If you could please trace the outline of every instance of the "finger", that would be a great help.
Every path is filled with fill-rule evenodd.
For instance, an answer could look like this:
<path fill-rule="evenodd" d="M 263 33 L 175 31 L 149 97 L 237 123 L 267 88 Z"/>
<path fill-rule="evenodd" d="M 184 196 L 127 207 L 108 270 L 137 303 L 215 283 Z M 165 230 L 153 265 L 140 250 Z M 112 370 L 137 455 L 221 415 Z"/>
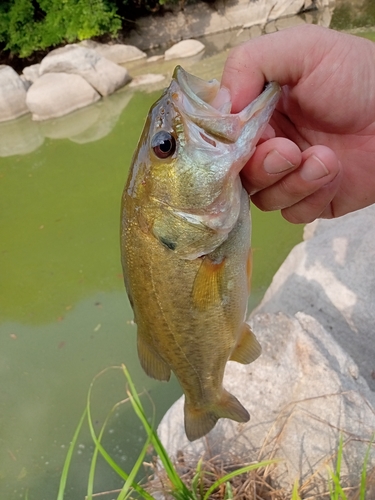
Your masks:
<path fill-rule="evenodd" d="M 269 187 L 256 192 L 252 197 L 252 201 L 262 210 L 267 211 L 287 208 L 297 204 L 331 182 L 338 175 L 341 170 L 341 165 L 338 160 L 336 155 L 330 148 L 323 146 L 312 146 L 302 153 L 302 161 L 300 167 L 284 176 L 277 182 Z M 320 199 L 321 211 L 323 210 L 330 200 L 325 203 Z"/>
<path fill-rule="evenodd" d="M 242 183 L 247 191 L 251 195 L 276 183 L 284 176 L 299 166 L 302 160 L 302 154 L 298 146 L 288 139 L 280 138 L 272 138 L 258 145 L 255 152 L 241 172 Z"/>
<path fill-rule="evenodd" d="M 315 67 L 321 60 L 325 51 L 329 49 L 338 35 L 325 28 L 304 24 L 303 28 L 297 27 L 263 36 L 251 40 L 232 49 L 225 63 L 222 79 L 222 85 L 229 89 L 232 100 L 232 112 L 238 112 L 259 95 L 266 81 L 276 81 L 281 85 L 294 85 L 305 76 L 311 73 Z"/>
<path fill-rule="evenodd" d="M 275 137 L 276 135 L 275 129 L 269 124 L 268 123 L 258 143 L 259 144 L 268 140 Z"/>
<path fill-rule="evenodd" d="M 288 221 L 295 224 L 302 223 L 308 223 L 313 221 L 318 218 L 333 218 L 334 214 L 332 210 L 332 202 L 339 188 L 341 180 L 341 171 L 332 181 L 319 189 L 311 195 L 292 206 L 281 210 L 283 217 Z"/>

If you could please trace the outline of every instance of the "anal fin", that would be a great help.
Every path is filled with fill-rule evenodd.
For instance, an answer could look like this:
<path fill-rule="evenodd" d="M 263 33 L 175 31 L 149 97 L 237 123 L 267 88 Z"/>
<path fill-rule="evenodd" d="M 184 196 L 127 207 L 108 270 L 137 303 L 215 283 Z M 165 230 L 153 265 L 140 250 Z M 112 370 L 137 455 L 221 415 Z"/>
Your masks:
<path fill-rule="evenodd" d="M 184 411 L 185 419 L 185 431 L 187 436 L 190 441 L 193 441 L 202 437 L 212 430 L 220 418 L 227 418 L 239 422 L 249 422 L 250 416 L 246 409 L 242 405 L 237 398 L 224 389 L 220 400 L 218 403 L 202 408 L 195 408 L 185 403 Z"/>
<path fill-rule="evenodd" d="M 259 343 L 254 334 L 247 323 L 243 323 L 242 328 L 239 339 L 230 357 L 230 360 L 238 362 L 242 364 L 248 364 L 252 362 L 258 358 L 261 353 L 261 347 Z"/>
<path fill-rule="evenodd" d="M 163 381 L 167 381 L 170 379 L 171 371 L 167 363 L 165 363 L 159 355 L 138 335 L 137 341 L 138 353 L 139 359 L 142 366 L 147 375 L 155 379 Z"/>

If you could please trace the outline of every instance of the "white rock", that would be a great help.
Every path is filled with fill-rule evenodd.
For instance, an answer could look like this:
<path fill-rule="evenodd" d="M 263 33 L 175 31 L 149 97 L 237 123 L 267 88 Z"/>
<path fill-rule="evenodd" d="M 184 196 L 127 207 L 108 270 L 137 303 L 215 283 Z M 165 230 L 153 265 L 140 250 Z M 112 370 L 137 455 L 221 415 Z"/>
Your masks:
<path fill-rule="evenodd" d="M 27 79 L 25 77 L 22 73 L 20 76 L 20 78 L 22 82 L 26 92 L 27 92 L 30 87 L 32 84 L 32 82 L 31 82 Z"/>
<path fill-rule="evenodd" d="M 78 45 L 96 50 L 99 54 L 111 61 L 118 64 L 123 64 L 132 61 L 145 59 L 147 56 L 147 54 L 136 47 L 131 45 L 117 44 L 103 44 L 96 42 L 92 40 L 84 40 Z"/>
<path fill-rule="evenodd" d="M 321 220 L 315 223 L 312 231 L 308 226 L 309 239 L 294 248 L 276 274 L 257 312 L 282 312 L 293 315 L 300 310 L 316 318 L 333 336 L 341 347 L 347 351 L 358 365 L 361 374 L 366 380 L 371 389 L 375 391 L 375 301 L 374 297 L 375 285 L 375 205 L 334 220 Z"/>
<path fill-rule="evenodd" d="M 152 56 L 147 59 L 147 63 L 150 63 L 159 62 L 163 60 L 164 60 L 164 54 L 160 55 L 158 55 Z"/>
<path fill-rule="evenodd" d="M 28 108 L 33 114 L 33 120 L 44 120 L 57 117 L 64 115 L 93 103 L 99 100 L 100 96 L 87 81 L 80 76 L 75 74 L 57 73 L 45 73 L 29 88 L 26 99 Z"/>
<path fill-rule="evenodd" d="M 257 314 L 252 321 L 252 328 L 259 340 L 263 350 L 261 357 L 250 365 L 228 363 L 224 383 L 225 388 L 235 395 L 248 410 L 251 416 L 250 422 L 241 424 L 222 418 L 213 430 L 203 439 L 189 443 L 183 430 L 183 398 L 177 401 L 163 418 L 158 430 L 161 439 L 171 456 L 175 457 L 182 452 L 186 460 L 196 463 L 201 456 L 208 458 L 220 455 L 224 459 L 234 455 L 247 461 L 267 459 L 271 457 L 283 459 L 272 472 L 273 480 L 282 487 L 291 488 L 296 478 L 303 484 L 312 474 L 317 473 L 308 494 L 321 493 L 324 488 L 322 480 L 327 479 L 326 464 L 334 469 L 340 433 L 345 441 L 342 475 L 348 474 L 353 484 L 358 484 L 365 454 L 375 426 L 375 398 L 363 378 L 359 375 L 357 366 L 315 319 L 302 312 L 293 317 L 281 314 Z M 371 454 L 369 465 L 375 465 L 375 448 Z"/>
<path fill-rule="evenodd" d="M 154 86 L 155 84 L 159 84 L 160 82 L 164 82 L 166 78 L 166 76 L 161 74 L 145 74 L 134 77 L 133 79 L 129 85 L 130 88 L 134 87 L 145 86 Z"/>
<path fill-rule="evenodd" d="M 26 92 L 24 84 L 18 74 L 10 66 L 4 65 L 0 65 L 0 122 L 11 120 L 25 114 L 29 111 L 26 105 Z"/>
<path fill-rule="evenodd" d="M 276 0 L 273 4 L 271 10 L 270 9 L 268 20 L 275 20 L 281 17 L 286 16 L 291 16 L 299 12 L 303 9 L 306 0 Z"/>
<path fill-rule="evenodd" d="M 203 51 L 205 48 L 204 44 L 196 40 L 184 40 L 174 45 L 169 49 L 165 52 L 164 57 L 166 61 L 169 60 L 178 58 L 187 57 L 193 56 Z"/>
<path fill-rule="evenodd" d="M 27 80 L 32 83 L 34 83 L 39 76 L 40 63 L 36 64 L 34 64 L 30 66 L 24 68 L 22 73 L 26 79 Z"/>
<path fill-rule="evenodd" d="M 82 77 L 103 96 L 109 95 L 129 82 L 131 79 L 126 69 L 110 61 L 99 54 L 93 49 L 83 47 L 78 45 L 72 44 L 52 51 L 42 60 L 39 71 L 41 75 L 48 73 L 69 73 L 79 75 Z"/>

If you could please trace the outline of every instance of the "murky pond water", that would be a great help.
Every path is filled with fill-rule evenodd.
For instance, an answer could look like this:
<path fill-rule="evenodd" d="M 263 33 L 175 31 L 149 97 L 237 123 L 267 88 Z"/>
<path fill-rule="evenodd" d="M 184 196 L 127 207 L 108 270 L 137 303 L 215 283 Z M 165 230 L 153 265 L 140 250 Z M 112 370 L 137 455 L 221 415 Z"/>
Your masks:
<path fill-rule="evenodd" d="M 1 381 L 0 404 L 0 499 L 50 500 L 55 498 L 66 452 L 86 403 L 88 388 L 94 376 L 108 367 L 126 364 L 138 389 L 146 388 L 154 401 L 156 423 L 181 392 L 175 380 L 165 385 L 145 377 L 138 363 L 132 314 L 123 285 L 119 246 L 119 215 L 121 194 L 135 146 L 149 108 L 161 92 L 145 93 L 125 90 L 89 108 L 59 120 L 37 125 L 27 117 L 0 126 L 0 255 L 0 369 Z M 275 272 L 291 248 L 301 239 L 302 228 L 286 223 L 278 213 L 265 214 L 253 209 L 254 274 L 251 307 L 258 303 Z M 127 404 L 115 410 L 109 421 L 103 444 L 112 457 L 126 470 L 130 469 L 145 439 L 140 424 Z M 119 370 L 107 370 L 95 383 L 92 403 L 93 421 L 97 433 L 115 403 L 125 398 L 125 379 Z M 86 425 L 80 435 L 74 455 L 65 498 L 71 500 L 84 499 L 93 445 Z M 222 51 L 209 50 L 200 61 L 183 61 L 186 69 L 205 78 L 220 77 L 227 46 L 222 45 Z M 96 474 L 95 491 L 106 491 L 120 487 L 122 482 L 101 459 Z M 241 41 L 246 34 L 238 36 L 231 33 L 228 46 Z M 176 61 L 158 69 L 169 74 Z M 133 74 L 145 72 L 145 68 L 135 64 Z M 153 409 L 145 397 L 151 416 Z"/>

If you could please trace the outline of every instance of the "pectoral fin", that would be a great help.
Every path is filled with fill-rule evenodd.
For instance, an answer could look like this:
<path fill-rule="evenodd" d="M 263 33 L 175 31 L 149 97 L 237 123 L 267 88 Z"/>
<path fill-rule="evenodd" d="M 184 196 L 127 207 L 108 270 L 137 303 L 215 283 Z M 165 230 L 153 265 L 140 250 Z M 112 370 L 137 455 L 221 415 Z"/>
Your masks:
<path fill-rule="evenodd" d="M 247 411 L 235 397 L 224 389 L 223 390 L 222 397 L 218 403 L 207 408 L 195 408 L 185 403 L 184 411 L 185 419 L 185 431 L 187 436 L 190 441 L 193 441 L 207 434 L 216 424 L 219 418 L 228 418 L 238 422 L 247 422 L 250 418 L 249 414 Z"/>
<path fill-rule="evenodd" d="M 155 379 L 163 381 L 168 381 L 170 378 L 171 371 L 169 367 L 153 349 L 138 335 L 137 341 L 138 353 L 139 359 L 142 366 L 147 375 Z"/>
<path fill-rule="evenodd" d="M 261 353 L 261 347 L 259 343 L 254 334 L 247 323 L 243 323 L 241 333 L 238 341 L 230 357 L 230 360 L 238 362 L 242 364 L 248 364 L 252 362 L 258 358 Z"/>
<path fill-rule="evenodd" d="M 219 262 L 212 261 L 207 255 L 203 259 L 194 281 L 192 294 L 194 305 L 200 310 L 204 310 L 211 305 L 221 302 L 222 289 L 222 282 L 225 265 L 225 257 Z"/>

